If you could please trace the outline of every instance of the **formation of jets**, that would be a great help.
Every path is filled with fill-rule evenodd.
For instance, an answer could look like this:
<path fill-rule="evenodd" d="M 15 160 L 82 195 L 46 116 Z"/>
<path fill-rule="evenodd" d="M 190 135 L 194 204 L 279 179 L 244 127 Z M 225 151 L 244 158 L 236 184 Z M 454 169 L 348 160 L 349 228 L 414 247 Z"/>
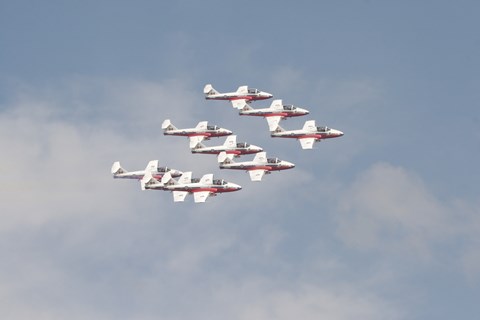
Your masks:
<path fill-rule="evenodd" d="M 272 172 L 294 168 L 295 164 L 278 158 L 268 157 L 263 148 L 246 142 L 237 142 L 237 136 L 230 130 L 214 125 L 209 125 L 207 121 L 201 121 L 193 128 L 180 129 L 174 126 L 169 118 L 162 122 L 163 133 L 167 136 L 181 136 L 189 138 L 189 147 L 192 154 L 211 154 L 216 155 L 220 169 L 243 170 L 248 172 L 251 181 L 261 181 L 264 175 Z M 255 109 L 250 106 L 253 101 L 273 98 L 272 94 L 242 85 L 234 92 L 219 93 L 210 83 L 204 86 L 205 100 L 226 100 L 231 102 L 233 107 L 239 110 L 239 115 L 263 117 L 267 120 L 271 138 L 290 138 L 297 139 L 303 149 L 312 149 L 315 142 L 343 136 L 342 131 L 325 126 L 317 126 L 315 120 L 307 120 L 301 129 L 291 130 L 285 130 L 280 126 L 280 122 L 287 118 L 309 115 L 309 110 L 285 103 L 280 99 L 273 100 L 270 107 Z M 119 161 L 113 163 L 111 171 L 114 178 L 131 179 L 139 179 L 142 190 L 155 190 L 172 191 L 174 202 L 183 202 L 188 194 L 193 194 L 194 202 L 204 202 L 210 197 L 218 194 L 237 191 L 243 189 L 240 185 L 221 179 L 214 179 L 213 174 L 206 174 L 199 178 L 192 178 L 192 171 L 184 172 L 164 166 L 159 166 L 159 160 L 151 160 L 144 170 L 130 172 L 122 168 Z M 226 137 L 223 144 L 214 146 L 207 146 L 203 142 L 214 137 Z M 239 161 L 233 159 L 246 155 L 255 154 L 253 160 L 247 161 Z"/>

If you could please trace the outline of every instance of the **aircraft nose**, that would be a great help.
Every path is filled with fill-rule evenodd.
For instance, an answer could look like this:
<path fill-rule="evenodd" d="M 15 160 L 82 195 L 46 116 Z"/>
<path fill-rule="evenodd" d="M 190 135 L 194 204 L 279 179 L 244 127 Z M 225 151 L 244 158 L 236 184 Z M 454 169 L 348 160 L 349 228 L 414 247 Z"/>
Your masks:
<path fill-rule="evenodd" d="M 252 145 L 251 147 L 254 151 L 258 151 L 259 152 L 263 151 L 263 148 L 262 148 L 258 146 Z"/>
<path fill-rule="evenodd" d="M 240 190 L 243 188 L 239 185 L 234 183 L 231 183 L 231 187 L 236 190 Z"/>
<path fill-rule="evenodd" d="M 273 96 L 273 94 L 266 92 L 264 92 L 264 95 L 268 98 L 272 98 Z"/>
<path fill-rule="evenodd" d="M 287 161 L 285 161 L 285 165 L 289 168 L 294 168 L 295 166 L 295 164 Z"/>

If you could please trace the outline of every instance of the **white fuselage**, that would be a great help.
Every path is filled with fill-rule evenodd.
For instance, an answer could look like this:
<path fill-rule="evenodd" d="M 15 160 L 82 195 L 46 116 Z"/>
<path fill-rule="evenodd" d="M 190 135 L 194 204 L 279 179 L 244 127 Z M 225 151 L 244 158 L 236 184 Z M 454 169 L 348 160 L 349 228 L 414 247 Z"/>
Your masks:
<path fill-rule="evenodd" d="M 309 110 L 308 112 L 306 109 L 295 107 L 295 109 L 286 109 L 282 110 L 269 108 L 256 109 L 244 110 L 240 110 L 239 115 L 250 116 L 256 116 L 267 117 L 278 116 L 283 118 L 290 117 L 294 117 L 301 116 L 309 114 Z"/>
<path fill-rule="evenodd" d="M 146 171 L 144 170 L 137 170 L 139 171 L 134 171 L 121 173 L 117 173 L 113 175 L 113 178 L 118 179 L 134 179 L 141 180 L 144 176 Z M 170 172 L 171 176 L 175 178 L 181 176 L 182 172 L 177 170 L 168 168 L 169 169 L 162 168 L 158 168 L 157 171 L 152 171 L 152 175 L 155 179 L 159 180 L 163 177 L 166 172 Z"/>
<path fill-rule="evenodd" d="M 317 141 L 324 139 L 342 137 L 344 134 L 342 131 L 330 128 L 324 128 L 326 129 L 308 130 L 304 130 L 304 129 L 285 131 L 271 132 L 271 137 L 288 138 L 302 139 L 305 138 L 315 138 L 316 142 Z"/>
<path fill-rule="evenodd" d="M 257 153 L 262 151 L 263 149 L 257 146 L 244 143 L 237 143 L 237 147 L 230 147 L 222 145 L 220 146 L 216 146 L 208 147 L 208 146 L 197 148 L 191 149 L 191 153 L 206 154 L 218 154 L 222 152 L 226 152 L 228 154 L 233 154 L 237 156 Z"/>
<path fill-rule="evenodd" d="M 222 128 L 217 127 L 213 129 L 203 129 L 192 128 L 184 129 L 175 129 L 165 130 L 163 135 L 183 136 L 187 137 L 202 136 L 206 138 L 227 136 L 232 134 L 232 131 Z"/>
<path fill-rule="evenodd" d="M 205 99 L 210 100 L 226 100 L 230 101 L 235 100 L 244 100 L 248 101 L 263 100 L 271 98 L 273 95 L 269 93 L 261 91 L 256 92 L 258 93 L 248 93 L 240 94 L 236 92 L 213 94 L 206 96 Z"/>
<path fill-rule="evenodd" d="M 219 164 L 220 169 L 247 170 L 245 171 L 254 170 L 264 170 L 268 172 L 272 171 L 276 171 L 290 169 L 296 167 L 293 163 L 287 161 L 279 160 L 274 158 L 266 162 L 248 161 L 244 162 L 224 163 Z"/>
<path fill-rule="evenodd" d="M 196 192 L 207 191 L 215 194 L 218 193 L 232 192 L 237 191 L 242 189 L 240 185 L 222 180 L 215 180 L 218 182 L 216 183 L 207 184 L 199 182 L 199 179 L 191 179 L 192 181 L 191 183 L 179 184 L 161 184 L 161 183 L 150 185 L 148 185 L 144 188 L 149 189 L 165 190 L 172 191 L 185 191 L 191 193 Z"/>

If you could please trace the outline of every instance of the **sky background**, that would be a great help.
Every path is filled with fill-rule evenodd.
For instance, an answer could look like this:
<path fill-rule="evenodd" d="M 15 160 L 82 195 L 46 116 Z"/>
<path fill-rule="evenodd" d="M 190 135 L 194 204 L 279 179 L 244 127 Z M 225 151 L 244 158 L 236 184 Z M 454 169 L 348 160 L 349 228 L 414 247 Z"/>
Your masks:
<path fill-rule="evenodd" d="M 239 319 L 476 319 L 480 313 L 480 110 L 480 5 L 475 1 L 234 1 L 0 1 L 0 218 L 0 319 Z M 245 172 L 219 170 L 214 156 L 191 154 L 185 138 L 163 136 L 160 123 L 168 118 L 178 127 L 192 127 L 203 120 L 234 131 L 240 140 L 264 147 L 268 154 L 295 163 L 297 168 L 265 176 L 261 183 L 252 183 Z M 229 92 L 244 84 L 272 93 L 276 99 L 311 110 L 308 116 L 281 122 L 285 129 L 297 129 L 310 119 L 343 131 L 346 136 L 316 144 L 314 150 L 302 150 L 298 141 L 270 138 L 265 119 L 239 116 L 228 102 L 204 100 L 202 88 L 211 82 L 218 91 Z M 117 159 L 128 170 L 141 170 L 154 158 L 162 164 L 200 176 L 208 172 L 243 186 L 242 191 L 211 198 L 204 204 L 195 204 L 190 196 L 184 203 L 174 203 L 170 192 L 142 191 L 137 181 L 112 180 L 109 167 Z M 221 138 L 207 141 L 208 146 L 224 143 Z M 255 102 L 254 107 L 267 107 L 271 101 Z"/>

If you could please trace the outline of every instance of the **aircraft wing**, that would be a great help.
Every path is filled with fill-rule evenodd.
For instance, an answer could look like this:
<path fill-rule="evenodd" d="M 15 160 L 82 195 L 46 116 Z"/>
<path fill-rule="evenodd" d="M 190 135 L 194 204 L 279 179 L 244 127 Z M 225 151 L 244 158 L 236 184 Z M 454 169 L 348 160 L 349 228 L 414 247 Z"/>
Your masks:
<path fill-rule="evenodd" d="M 313 147 L 314 141 L 315 143 L 315 138 L 301 138 L 299 139 L 298 139 L 301 145 L 302 149 L 312 149 Z"/>
<path fill-rule="evenodd" d="M 263 169 L 259 169 L 257 170 L 250 170 L 249 173 L 251 181 L 261 181 L 266 171 Z"/>
<path fill-rule="evenodd" d="M 282 120 L 282 116 L 268 116 L 270 117 L 266 117 L 267 123 L 268 121 L 269 131 L 275 131 L 278 126 L 280 121 Z"/>
<path fill-rule="evenodd" d="M 174 202 L 183 202 L 188 193 L 187 191 L 173 191 Z"/>
<path fill-rule="evenodd" d="M 246 100 L 244 99 L 239 99 L 235 100 L 231 100 L 232 106 L 235 108 L 240 110 L 244 108 L 245 105 L 248 105 Z"/>
<path fill-rule="evenodd" d="M 208 197 L 209 197 L 211 192 L 209 191 L 201 191 L 197 192 L 194 192 L 194 199 L 195 203 L 204 202 L 205 202 Z"/>

